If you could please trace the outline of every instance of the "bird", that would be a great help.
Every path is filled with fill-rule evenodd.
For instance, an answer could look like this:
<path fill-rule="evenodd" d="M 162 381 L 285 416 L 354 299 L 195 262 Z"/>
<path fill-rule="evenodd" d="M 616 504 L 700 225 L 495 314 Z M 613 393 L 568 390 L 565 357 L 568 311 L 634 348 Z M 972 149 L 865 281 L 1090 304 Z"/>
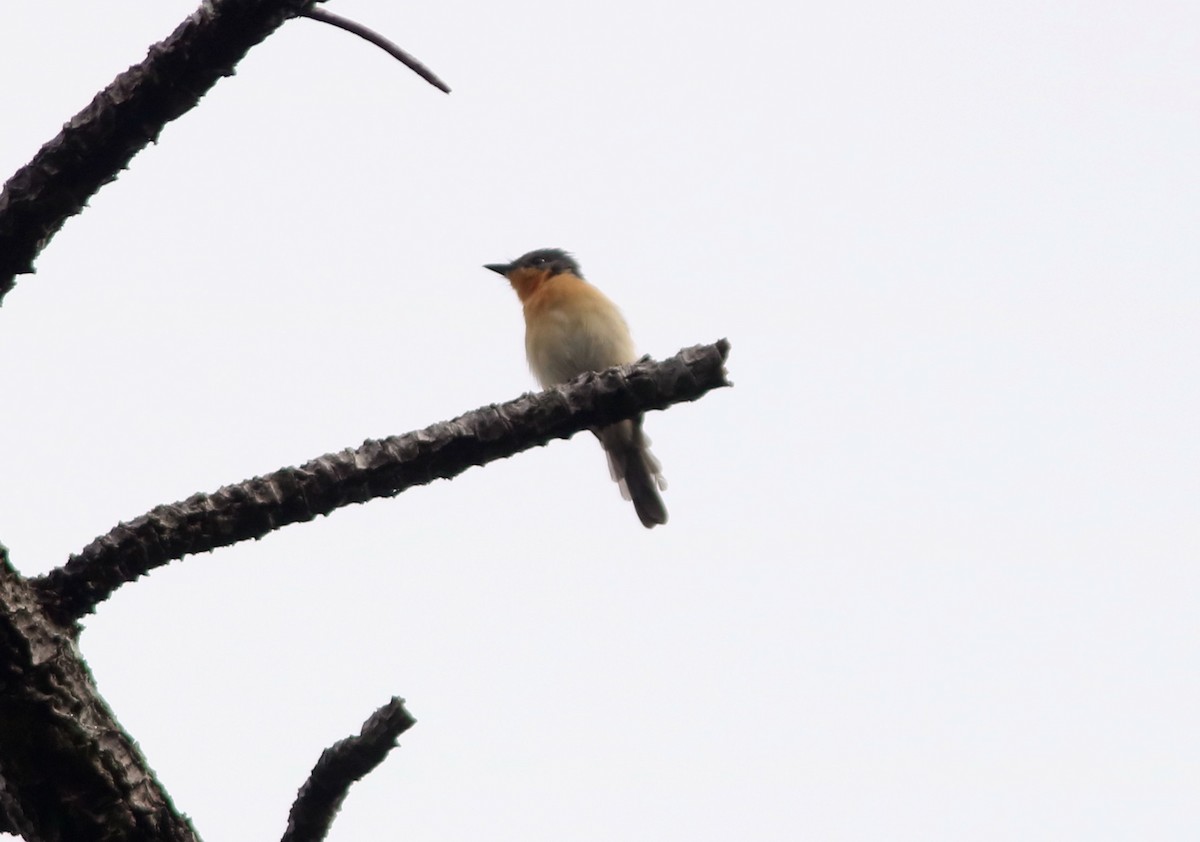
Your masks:
<path fill-rule="evenodd" d="M 529 368 L 544 389 L 569 381 L 582 374 L 633 362 L 638 358 L 627 323 L 614 303 L 584 278 L 580 266 L 570 253 L 558 248 L 543 248 L 526 253 L 510 263 L 487 264 L 483 267 L 506 277 L 522 304 L 526 329 L 524 337 Z M 649 452 L 648 441 L 642 430 L 643 416 L 593 430 L 606 452 L 612 477 L 618 484 L 623 497 L 631 501 L 642 524 L 648 528 L 667 523 L 667 512 L 659 492 L 667 487 L 658 460 Z"/>

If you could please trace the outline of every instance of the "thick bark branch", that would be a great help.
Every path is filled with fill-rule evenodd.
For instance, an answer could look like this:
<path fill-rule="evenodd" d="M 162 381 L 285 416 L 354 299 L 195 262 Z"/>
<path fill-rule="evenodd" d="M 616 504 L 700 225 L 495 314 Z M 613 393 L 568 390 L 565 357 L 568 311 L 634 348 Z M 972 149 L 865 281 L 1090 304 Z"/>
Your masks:
<path fill-rule="evenodd" d="M 80 212 L 90 197 L 119 174 L 139 151 L 156 139 L 166 123 L 189 111 L 220 78 L 231 75 L 244 55 L 286 21 L 310 6 L 314 0 L 207 0 L 165 40 L 151 47 L 145 60 L 120 74 L 4 185 L 0 198 L 0 302 L 14 284 L 16 275 L 33 272 L 33 260 L 69 217 Z"/>
<path fill-rule="evenodd" d="M 729 385 L 723 368 L 730 344 L 723 339 L 713 345 L 692 347 L 663 362 L 646 361 L 586 375 L 567 385 L 483 408 L 415 432 L 382 440 L 369 440 L 356 449 L 325 455 L 297 468 L 287 468 L 170 505 L 160 506 L 96 539 L 64 565 L 32 583 L 43 596 L 45 611 L 65 625 L 77 620 L 123 585 L 174 559 L 259 537 L 288 524 L 307 521 L 346 505 L 398 494 L 413 486 L 455 476 L 473 466 L 514 455 L 523 450 L 679 402 L 695 400 L 711 389 Z"/>
<path fill-rule="evenodd" d="M 398 736 L 416 723 L 405 708 L 403 699 L 394 698 L 379 709 L 365 722 L 359 735 L 343 739 L 324 751 L 314 767 L 309 778 L 301 788 L 290 812 L 288 826 L 280 842 L 321 842 L 327 834 L 352 784 L 360 780 L 379 765 L 395 745 Z"/>
<path fill-rule="evenodd" d="M 51 623 L 42 611 L 38 596 L 9 564 L 6 552 L 0 546 L 0 809 L 7 827 L 31 842 L 76 842 L 80 840 L 120 840 L 130 842 L 197 842 L 197 837 L 187 820 L 177 813 L 132 740 L 127 736 L 95 689 L 94 681 L 76 649 L 70 630 Z"/>

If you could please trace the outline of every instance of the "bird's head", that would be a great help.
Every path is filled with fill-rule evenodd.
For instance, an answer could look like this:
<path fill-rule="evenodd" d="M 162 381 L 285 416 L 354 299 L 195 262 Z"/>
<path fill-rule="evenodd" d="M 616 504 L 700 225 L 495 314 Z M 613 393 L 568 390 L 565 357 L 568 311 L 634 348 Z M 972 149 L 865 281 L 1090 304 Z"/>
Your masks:
<path fill-rule="evenodd" d="M 566 273 L 582 278 L 582 274 L 578 264 L 568 252 L 560 249 L 539 249 L 525 254 L 510 263 L 504 264 L 487 264 L 483 267 L 505 276 L 522 298 L 529 294 L 549 278 Z"/>

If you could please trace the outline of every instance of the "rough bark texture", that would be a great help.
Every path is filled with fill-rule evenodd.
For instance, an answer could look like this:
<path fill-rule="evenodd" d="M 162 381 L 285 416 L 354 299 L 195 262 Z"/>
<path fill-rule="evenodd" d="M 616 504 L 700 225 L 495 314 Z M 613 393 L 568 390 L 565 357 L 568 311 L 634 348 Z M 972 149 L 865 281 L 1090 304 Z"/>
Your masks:
<path fill-rule="evenodd" d="M 33 260 L 70 216 L 77 214 L 103 185 L 115 179 L 137 153 L 157 138 L 166 123 L 189 111 L 221 77 L 232 75 L 237 61 L 284 22 L 312 4 L 313 0 L 208 0 L 165 40 L 151 47 L 144 61 L 120 74 L 4 185 L 0 198 L 0 301 L 14 285 L 16 275 L 33 272 Z"/>
<path fill-rule="evenodd" d="M 0 546 L 0 816 L 0 825 L 32 842 L 68 842 L 114 840 L 125 842 L 196 842 L 195 831 L 175 809 L 131 739 L 124 732 L 98 694 L 91 675 L 77 651 L 70 631 L 49 621 L 31 587 L 9 565 L 6 552 Z"/>
<path fill-rule="evenodd" d="M 724 339 L 713 345 L 692 347 L 663 362 L 646 361 L 583 376 L 570 384 L 483 408 L 415 432 L 382 440 L 368 440 L 360 447 L 322 456 L 297 468 L 287 468 L 170 505 L 160 506 L 96 539 L 61 567 L 33 582 L 49 615 L 66 626 L 90 611 L 122 585 L 174 559 L 259 537 L 288 524 L 307 521 L 346 505 L 397 494 L 413 486 L 458 475 L 470 467 L 513 455 L 528 448 L 679 402 L 695 400 L 711 389 L 729 385 L 723 365 L 730 347 Z"/>
<path fill-rule="evenodd" d="M 380 764 L 395 745 L 398 736 L 416 723 L 405 708 L 403 699 L 394 698 L 376 711 L 364 724 L 359 735 L 344 739 L 324 751 L 299 793 L 290 813 L 288 827 L 280 842 L 319 842 L 324 839 L 352 784 L 360 780 Z"/>
<path fill-rule="evenodd" d="M 390 495 L 583 430 L 698 397 L 710 389 L 727 385 L 723 366 L 729 345 L 723 341 L 690 349 L 663 363 L 645 362 L 592 375 L 566 387 L 485 408 L 417 432 L 360 446 L 154 510 L 96 540 L 60 569 L 30 582 L 14 571 L 0 545 L 0 829 L 36 842 L 192 842 L 198 839 L 97 692 L 89 670 L 76 649 L 74 622 L 122 585 L 173 559 L 260 536 L 284 525 L 311 519 L 345 505 Z M 141 63 L 122 73 L 6 183 L 0 195 L 0 301 L 63 224 L 173 120 L 186 112 L 253 47 L 288 19 L 310 7 L 314 0 L 207 0 Z M 289 842 L 323 839 L 350 785 L 379 764 L 413 721 L 397 698 L 371 716 L 359 736 L 341 742 L 322 755 L 294 805 L 285 839 Z"/>

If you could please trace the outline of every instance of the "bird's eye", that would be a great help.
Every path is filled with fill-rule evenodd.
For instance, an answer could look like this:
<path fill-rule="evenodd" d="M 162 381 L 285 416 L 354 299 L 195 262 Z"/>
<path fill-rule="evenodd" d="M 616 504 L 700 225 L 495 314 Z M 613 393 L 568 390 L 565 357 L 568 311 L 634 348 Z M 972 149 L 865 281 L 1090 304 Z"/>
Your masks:
<path fill-rule="evenodd" d="M 533 259 L 533 264 L 536 266 L 540 266 L 545 264 L 546 260 L 545 256 L 538 256 Z"/>

